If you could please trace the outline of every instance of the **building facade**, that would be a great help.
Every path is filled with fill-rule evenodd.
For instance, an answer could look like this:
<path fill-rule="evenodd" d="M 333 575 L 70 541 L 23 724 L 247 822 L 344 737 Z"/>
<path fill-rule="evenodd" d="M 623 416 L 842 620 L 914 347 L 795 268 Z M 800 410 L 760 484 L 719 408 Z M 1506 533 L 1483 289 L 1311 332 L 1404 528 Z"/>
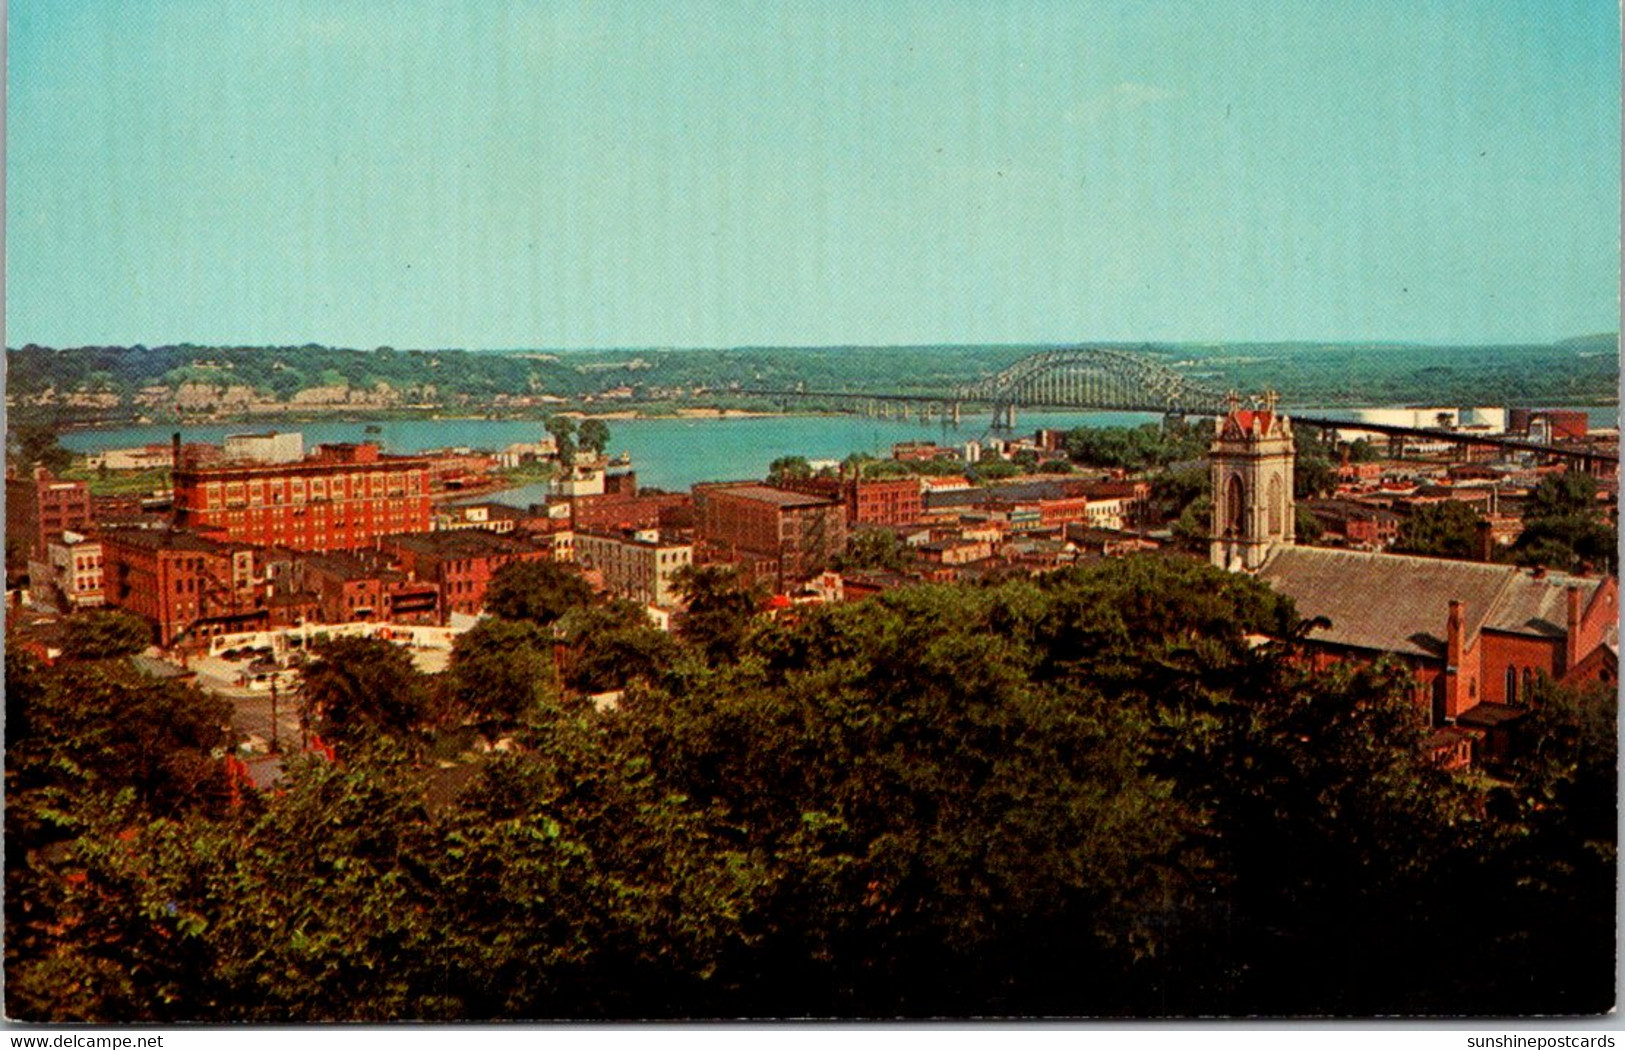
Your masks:
<path fill-rule="evenodd" d="M 617 596 L 648 605 L 673 606 L 678 598 L 674 582 L 676 575 L 693 562 L 693 545 L 663 538 L 656 529 L 630 530 L 578 531 L 575 536 L 575 558 L 584 570 L 599 572 L 605 588 Z"/>
<path fill-rule="evenodd" d="M 1273 395 L 1262 409 L 1241 409 L 1233 403 L 1229 412 L 1217 422 L 1214 442 L 1209 446 L 1213 497 L 1213 519 L 1210 555 L 1213 565 L 1232 571 L 1256 571 L 1275 548 L 1295 543 L 1295 508 L 1293 494 L 1294 441 L 1289 419 L 1274 410 Z"/>
<path fill-rule="evenodd" d="M 75 532 L 67 531 L 47 541 L 45 558 L 30 562 L 30 585 L 37 596 L 44 596 L 46 591 L 57 606 L 69 612 L 99 607 L 103 604 L 103 556 L 100 542 Z"/>
<path fill-rule="evenodd" d="M 32 476 L 25 478 L 6 478 L 6 534 L 9 548 L 15 546 L 22 560 L 43 558 L 48 542 L 65 531 L 85 532 L 92 522 L 91 497 L 86 482 L 57 479 L 43 468 L 38 468 Z"/>
<path fill-rule="evenodd" d="M 269 464 L 297 463 L 304 458 L 303 434 L 299 432 L 273 432 L 268 433 L 228 435 L 224 440 L 224 458 L 228 460 Z"/>
<path fill-rule="evenodd" d="M 440 588 L 443 615 L 458 613 L 476 615 L 484 608 L 487 588 L 494 574 L 504 565 L 517 561 L 553 560 L 553 546 L 479 530 L 459 530 L 419 534 L 392 535 L 380 538 L 379 549 L 416 580 L 433 582 Z"/>
<path fill-rule="evenodd" d="M 230 539 L 266 547 L 281 546 L 297 550 L 342 550 L 371 546 L 382 535 L 430 531 L 432 524 L 427 460 L 417 457 L 384 456 L 374 444 L 321 446 L 313 456 L 292 464 L 232 464 L 209 467 L 184 465 L 174 471 L 174 511 L 179 527 L 218 530 Z"/>
<path fill-rule="evenodd" d="M 220 541 L 188 532 L 169 529 L 111 528 L 100 531 L 103 554 L 103 587 L 105 604 L 143 617 L 154 625 L 158 643 L 165 647 L 184 642 L 198 642 L 215 634 L 259 629 L 269 621 L 265 590 L 257 573 L 254 548 L 244 544 Z"/>
<path fill-rule="evenodd" d="M 700 520 L 699 533 L 704 560 L 737 564 L 753 577 L 782 589 L 790 583 L 813 576 L 827 568 L 831 560 L 844 551 L 846 542 L 846 513 L 842 502 L 751 483 L 735 486 L 695 488 Z"/>

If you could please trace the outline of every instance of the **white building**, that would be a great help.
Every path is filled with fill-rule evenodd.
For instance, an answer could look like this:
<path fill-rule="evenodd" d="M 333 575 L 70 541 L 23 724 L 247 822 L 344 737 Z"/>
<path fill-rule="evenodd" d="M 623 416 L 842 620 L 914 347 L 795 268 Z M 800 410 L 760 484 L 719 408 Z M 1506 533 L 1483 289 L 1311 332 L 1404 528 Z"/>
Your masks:
<path fill-rule="evenodd" d="M 557 496 L 572 497 L 604 494 L 607 461 L 605 457 L 578 453 L 572 466 L 550 482 L 550 493 Z"/>
<path fill-rule="evenodd" d="M 497 466 L 503 469 L 514 469 L 528 462 L 551 460 L 557 453 L 557 443 L 553 437 L 548 436 L 534 442 L 523 442 L 511 444 L 496 454 Z"/>
<path fill-rule="evenodd" d="M 679 571 L 693 563 L 693 545 L 662 540 L 658 530 L 631 531 L 577 531 L 574 536 L 575 559 L 584 569 L 598 572 L 606 588 L 615 595 L 645 604 L 668 607 L 676 603 L 677 595 L 673 581 Z"/>
<path fill-rule="evenodd" d="M 269 464 L 300 462 L 304 457 L 303 436 L 301 432 L 270 433 L 228 435 L 224 441 L 224 456 L 229 460 Z"/>
<path fill-rule="evenodd" d="M 132 470 L 169 469 L 173 466 L 173 450 L 169 444 L 153 444 L 134 448 L 111 449 L 89 454 L 86 459 L 86 465 L 93 470 L 106 469 L 111 471 Z"/>
<path fill-rule="evenodd" d="M 30 578 L 34 592 L 43 599 L 48 591 L 54 597 L 60 597 L 60 605 L 68 612 L 104 605 L 102 550 L 100 542 L 71 531 L 65 531 L 48 542 L 45 560 L 30 562 Z"/>

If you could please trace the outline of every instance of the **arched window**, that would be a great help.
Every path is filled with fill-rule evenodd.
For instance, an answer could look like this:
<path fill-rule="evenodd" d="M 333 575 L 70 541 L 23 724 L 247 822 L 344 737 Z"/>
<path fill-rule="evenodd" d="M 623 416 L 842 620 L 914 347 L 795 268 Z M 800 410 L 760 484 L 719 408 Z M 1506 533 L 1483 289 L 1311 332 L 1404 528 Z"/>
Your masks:
<path fill-rule="evenodd" d="M 1534 681 L 1534 673 L 1531 668 L 1525 667 L 1522 672 L 1523 684 L 1523 691 L 1524 699 L 1526 703 L 1532 698 L 1532 692 Z"/>
<path fill-rule="evenodd" d="M 1505 697 L 1504 702 L 1510 705 L 1518 703 L 1518 676 L 1517 669 L 1509 665 L 1505 673 Z"/>
<path fill-rule="evenodd" d="M 1242 537 L 1246 536 L 1245 487 L 1239 475 L 1232 475 L 1227 485 L 1226 494 L 1226 510 L 1225 535 L 1235 537 Z"/>
<path fill-rule="evenodd" d="M 1282 482 L 1279 473 L 1271 477 L 1268 490 L 1268 529 L 1270 537 L 1278 537 L 1284 535 L 1283 524 L 1284 503 Z"/>

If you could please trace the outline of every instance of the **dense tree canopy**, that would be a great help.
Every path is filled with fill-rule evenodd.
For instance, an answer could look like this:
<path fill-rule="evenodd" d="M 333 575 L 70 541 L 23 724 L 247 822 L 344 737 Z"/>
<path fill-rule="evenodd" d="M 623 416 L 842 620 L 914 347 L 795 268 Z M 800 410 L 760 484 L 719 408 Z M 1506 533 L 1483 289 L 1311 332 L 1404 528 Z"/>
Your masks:
<path fill-rule="evenodd" d="M 610 429 L 603 420 L 596 418 L 588 418 L 581 421 L 578 433 L 578 440 L 581 448 L 600 455 L 604 453 L 610 441 Z"/>
<path fill-rule="evenodd" d="M 761 621 L 749 590 L 712 569 L 690 578 L 702 628 L 641 656 L 644 637 L 588 659 L 594 638 L 647 630 L 619 606 L 587 602 L 556 622 L 586 689 L 618 666 L 635 666 L 618 709 L 568 703 L 512 722 L 513 750 L 419 759 L 381 735 L 337 762 L 292 759 L 283 786 L 230 808 L 140 765 L 138 752 L 210 758 L 206 719 L 162 718 L 198 729 L 103 750 L 136 696 L 183 696 L 84 660 L 54 669 L 8 652 L 8 817 L 23 848 L 8 849 L 7 1011 L 15 1018 L 122 1022 L 794 1016 L 1487 1014 L 1604 1010 L 1612 997 L 1615 733 L 1611 697 L 1547 691 L 1531 715 L 1530 748 L 1494 781 L 1452 776 L 1428 762 L 1407 675 L 1385 664 L 1318 671 L 1299 657 L 1303 628 L 1290 604 L 1255 582 L 1193 561 L 1127 559 L 984 587 L 928 586 Z M 488 626 L 458 649 L 448 679 L 463 698 L 525 695 L 526 660 L 554 633 L 520 618 Z M 413 696 L 427 680 L 409 666 L 372 671 L 364 689 L 339 691 L 352 710 L 383 720 L 379 693 Z"/>
<path fill-rule="evenodd" d="M 63 620 L 64 635 L 63 642 L 64 653 L 71 659 L 99 659 L 131 655 L 141 652 L 152 642 L 152 630 L 147 622 L 131 614 L 113 610 L 93 610 L 73 614 Z"/>
<path fill-rule="evenodd" d="M 494 573 L 486 592 L 486 608 L 494 614 L 508 620 L 526 620 L 541 626 L 551 626 L 571 610 L 589 604 L 592 599 L 591 589 L 582 575 L 574 566 L 548 560 L 509 562 Z"/>
<path fill-rule="evenodd" d="M 1594 479 L 1578 470 L 1546 475 L 1531 491 L 1525 507 L 1525 526 L 1510 552 L 1515 560 L 1524 565 L 1539 565 L 1571 571 L 1618 571 L 1618 528 L 1605 519 L 1597 502 L 1597 487 Z"/>
<path fill-rule="evenodd" d="M 1478 557 L 1479 545 L 1477 530 L 1480 519 L 1477 513 L 1465 503 L 1452 499 L 1433 504 L 1415 506 L 1400 524 L 1394 547 L 1394 552 L 1436 557 L 1470 560 Z"/>

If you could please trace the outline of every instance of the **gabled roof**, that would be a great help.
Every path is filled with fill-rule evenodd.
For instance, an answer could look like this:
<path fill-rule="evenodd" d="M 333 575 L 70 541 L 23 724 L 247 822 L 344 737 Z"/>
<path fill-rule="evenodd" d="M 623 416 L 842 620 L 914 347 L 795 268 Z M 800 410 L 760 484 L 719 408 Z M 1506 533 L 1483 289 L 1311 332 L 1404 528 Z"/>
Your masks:
<path fill-rule="evenodd" d="M 1566 590 L 1578 585 L 1588 602 L 1602 581 L 1559 574 L 1537 575 L 1517 567 L 1411 556 L 1289 546 L 1275 549 L 1258 573 L 1259 578 L 1293 599 L 1301 617 L 1327 617 L 1332 625 L 1311 634 L 1313 640 L 1384 652 L 1441 658 L 1445 653 L 1450 600 L 1462 601 L 1464 638 L 1469 644 L 1483 629 L 1558 639 L 1566 634 Z"/>

